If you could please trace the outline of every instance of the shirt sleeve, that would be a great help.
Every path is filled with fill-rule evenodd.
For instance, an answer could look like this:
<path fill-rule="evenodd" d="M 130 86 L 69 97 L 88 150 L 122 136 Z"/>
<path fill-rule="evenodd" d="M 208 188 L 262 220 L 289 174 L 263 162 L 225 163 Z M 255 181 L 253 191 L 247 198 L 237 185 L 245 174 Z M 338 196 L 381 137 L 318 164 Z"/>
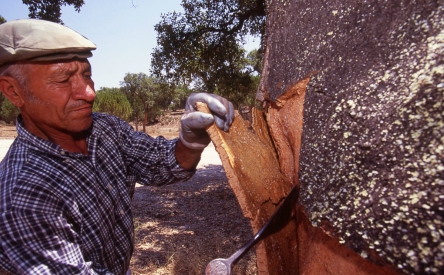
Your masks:
<path fill-rule="evenodd" d="M 35 183 L 18 183 L 14 189 L 12 206 L 0 215 L 0 234 L 2 256 L 8 258 L 8 265 L 6 269 L 13 270 L 17 274 L 99 274 L 93 270 L 92 263 L 84 261 L 81 251 L 81 242 L 80 237 L 73 227 L 62 215 L 64 204 L 48 190 Z M 101 274 L 111 274 L 109 271 Z"/>
<path fill-rule="evenodd" d="M 136 132 L 128 123 L 121 121 L 121 139 L 122 149 L 125 161 L 130 173 L 136 176 L 136 181 L 145 185 L 152 185 L 157 186 L 169 184 L 189 179 L 195 173 L 195 169 L 190 171 L 182 169 L 175 158 L 175 149 L 178 139 L 168 140 L 161 136 L 154 138 L 142 132 Z"/>

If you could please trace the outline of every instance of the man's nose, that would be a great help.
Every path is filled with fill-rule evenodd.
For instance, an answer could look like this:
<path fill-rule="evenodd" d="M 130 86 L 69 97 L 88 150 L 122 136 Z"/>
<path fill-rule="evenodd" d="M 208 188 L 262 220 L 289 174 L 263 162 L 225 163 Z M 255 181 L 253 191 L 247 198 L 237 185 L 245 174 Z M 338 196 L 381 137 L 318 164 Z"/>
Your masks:
<path fill-rule="evenodd" d="M 78 77 L 75 82 L 74 80 L 73 87 L 73 99 L 78 100 L 93 101 L 95 98 L 94 84 L 91 80 L 87 80 L 82 77 Z"/>

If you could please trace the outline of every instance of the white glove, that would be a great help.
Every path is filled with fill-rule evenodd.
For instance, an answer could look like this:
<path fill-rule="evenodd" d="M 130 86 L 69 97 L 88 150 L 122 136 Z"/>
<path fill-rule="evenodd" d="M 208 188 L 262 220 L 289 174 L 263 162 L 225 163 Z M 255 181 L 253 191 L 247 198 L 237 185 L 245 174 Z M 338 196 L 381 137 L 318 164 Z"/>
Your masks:
<path fill-rule="evenodd" d="M 198 150 L 202 150 L 211 142 L 210 138 L 206 132 L 206 128 L 215 121 L 216 125 L 222 130 L 227 131 L 231 125 L 234 118 L 234 108 L 232 103 L 223 97 L 214 94 L 202 93 L 192 93 L 188 98 L 185 107 L 185 112 L 181 119 L 180 141 L 188 148 Z M 212 114 L 207 114 L 196 110 L 196 102 L 206 103 Z"/>

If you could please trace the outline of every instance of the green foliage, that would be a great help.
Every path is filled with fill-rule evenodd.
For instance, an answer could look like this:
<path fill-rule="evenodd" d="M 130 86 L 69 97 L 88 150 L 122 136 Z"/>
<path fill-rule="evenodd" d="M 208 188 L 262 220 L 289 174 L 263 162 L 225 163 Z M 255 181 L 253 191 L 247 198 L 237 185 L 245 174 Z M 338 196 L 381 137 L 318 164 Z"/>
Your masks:
<path fill-rule="evenodd" d="M 59 18 L 61 18 L 61 7 L 66 5 L 70 6 L 74 6 L 75 10 L 80 13 L 80 9 L 84 4 L 84 0 L 43 0 L 45 1 L 39 0 L 22 0 L 23 4 L 27 5 L 29 10 L 28 16 L 31 18 L 35 18 L 42 19 L 58 23 L 63 24 L 63 21 Z"/>
<path fill-rule="evenodd" d="M 6 98 L 2 92 L 0 90 L 0 120 L 5 120 L 5 118 L 1 109 L 2 104 Z"/>
<path fill-rule="evenodd" d="M 121 83 L 121 90 L 127 97 L 133 109 L 133 119 L 138 127 L 139 120 L 143 120 L 143 131 L 145 131 L 145 127 L 148 122 L 152 122 L 163 113 L 163 110 L 167 109 L 171 103 L 172 99 L 174 96 L 174 89 L 166 83 L 162 82 L 155 78 L 144 73 L 127 73 Z"/>
<path fill-rule="evenodd" d="M 173 87 L 174 91 L 172 94 L 169 109 L 175 111 L 180 108 L 184 108 L 186 100 L 190 93 L 192 93 L 192 89 L 191 91 L 186 85 L 179 85 L 181 86 Z"/>
<path fill-rule="evenodd" d="M 10 122 L 15 123 L 17 115 L 20 113 L 19 109 L 8 100 L 9 99 L 4 98 L 3 102 L 1 104 L 1 114 L 4 120 L 9 123 Z"/>
<path fill-rule="evenodd" d="M 111 114 L 125 120 L 129 120 L 133 111 L 131 106 L 126 96 L 121 92 L 119 88 L 111 88 L 103 87 L 97 91 L 95 101 L 93 108 L 93 112 L 99 112 Z"/>
<path fill-rule="evenodd" d="M 198 90 L 217 93 L 226 97 L 234 103 L 239 105 L 248 101 L 245 96 L 256 90 L 254 76 L 260 72 L 256 70 L 260 68 L 259 64 L 248 63 L 263 59 L 261 50 L 253 52 L 250 59 L 241 45 L 247 35 L 263 37 L 265 26 L 265 0 L 183 0 L 182 5 L 185 13 L 170 13 L 163 15 L 160 23 L 155 26 L 158 46 L 154 50 L 152 57 L 152 72 L 156 77 L 181 85 L 192 83 Z"/>
<path fill-rule="evenodd" d="M 5 18 L 0 15 L 0 24 L 6 23 L 7 22 Z"/>
<path fill-rule="evenodd" d="M 0 107 L 2 103 L 6 98 L 1 90 L 0 91 Z"/>
<path fill-rule="evenodd" d="M 262 57 L 263 59 L 262 53 L 258 50 L 257 49 L 248 53 L 246 59 L 247 65 L 251 66 L 253 69 L 253 71 L 260 73 L 262 70 Z"/>

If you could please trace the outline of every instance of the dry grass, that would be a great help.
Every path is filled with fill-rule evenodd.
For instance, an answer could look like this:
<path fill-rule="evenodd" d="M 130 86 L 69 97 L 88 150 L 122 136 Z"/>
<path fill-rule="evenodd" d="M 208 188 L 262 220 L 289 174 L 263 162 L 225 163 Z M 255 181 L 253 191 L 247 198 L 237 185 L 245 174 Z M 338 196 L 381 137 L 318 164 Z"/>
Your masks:
<path fill-rule="evenodd" d="M 134 220 L 136 228 L 136 247 L 131 264 L 132 274 L 203 274 L 206 264 L 214 258 L 228 257 L 250 239 L 252 235 L 248 220 L 243 217 L 234 195 L 228 184 L 221 166 L 217 165 L 211 165 L 203 169 L 198 170 L 197 174 L 188 182 L 162 187 L 138 187 L 133 200 Z M 234 274 L 256 274 L 255 254 L 250 251 L 240 262 L 235 265 Z"/>

